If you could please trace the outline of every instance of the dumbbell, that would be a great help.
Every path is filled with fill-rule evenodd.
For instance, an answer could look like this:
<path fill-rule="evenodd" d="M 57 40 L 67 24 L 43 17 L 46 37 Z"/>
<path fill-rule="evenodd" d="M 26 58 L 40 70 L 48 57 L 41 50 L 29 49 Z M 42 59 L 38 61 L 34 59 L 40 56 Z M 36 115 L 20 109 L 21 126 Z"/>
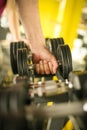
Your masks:
<path fill-rule="evenodd" d="M 67 78 L 70 71 L 71 73 L 72 69 L 72 61 L 71 52 L 69 46 L 65 44 L 64 40 L 61 36 L 60 38 L 46 38 L 46 45 L 47 47 L 54 55 L 59 61 L 60 62 L 60 66 L 58 70 L 60 74 L 60 76 L 61 74 L 63 78 Z"/>
<path fill-rule="evenodd" d="M 17 51 L 18 49 L 27 48 L 26 43 L 25 45 L 23 41 L 18 41 L 20 42 L 11 42 L 10 45 L 10 55 L 11 67 L 14 74 L 17 74 L 18 73 L 17 60 Z"/>
<path fill-rule="evenodd" d="M 17 74 L 18 73 L 17 60 L 17 50 L 20 49 L 27 48 L 26 44 L 22 41 L 18 41 L 20 42 L 14 42 L 10 43 L 10 57 L 12 70 L 14 74 Z M 53 52 L 54 55 L 55 53 L 55 52 L 57 49 L 58 44 L 64 44 L 64 42 L 63 38 L 56 38 L 54 39 L 48 38 L 45 39 L 46 43 L 46 47 L 52 52 Z"/>
<path fill-rule="evenodd" d="M 12 60 L 11 61 L 11 66 L 14 74 L 19 74 L 20 76 L 27 75 L 30 73 L 33 73 L 33 70 L 34 64 L 29 65 L 29 64 L 27 63 L 32 62 L 32 54 L 30 50 L 29 51 L 25 45 L 23 45 L 22 46 L 22 48 L 20 48 L 21 45 L 18 46 L 18 45 L 19 44 L 21 44 L 20 41 L 17 45 L 12 45 L 11 45 L 12 44 L 16 44 L 14 43 L 12 43 L 10 44 L 10 54 Z M 52 43 L 52 39 L 50 39 L 50 40 L 52 44 L 48 43 L 50 44 L 47 44 L 47 48 L 53 53 L 60 64 L 58 70 L 60 74 L 64 79 L 68 78 L 68 75 L 71 70 L 72 72 L 72 59 L 70 49 L 68 45 L 65 45 L 63 40 L 61 40 L 57 39 L 58 40 L 63 42 L 59 42 L 59 45 L 58 42 L 56 43 L 58 44 L 56 48 L 55 46 L 55 49 L 51 50 L 52 46 L 53 43 L 55 45 L 53 46 L 57 45 L 53 42 Z M 15 71 L 15 69 L 14 65 L 12 65 L 13 63 L 16 64 L 17 68 L 16 66 L 17 70 L 16 68 L 17 71 Z M 16 46 L 19 48 L 16 48 L 16 51 L 15 48 L 11 48 L 15 46 Z M 28 71 L 29 69 L 30 67 L 32 71 Z M 22 42 L 22 44 L 23 44 L 26 44 L 24 43 Z M 56 41 L 56 38 L 55 40 L 53 41 Z M 48 40 L 47 38 L 46 41 Z M 15 53 L 12 52 L 17 52 Z M 13 53 L 13 55 L 11 54 L 12 53 Z M 12 58 L 15 57 L 17 58 Z M 55 51 L 55 55 L 54 53 Z M 15 55 L 17 56 L 14 56 Z"/>
<path fill-rule="evenodd" d="M 60 74 L 60 76 L 61 74 L 64 79 L 68 78 L 69 73 L 73 70 L 72 63 L 72 58 L 70 49 L 68 45 L 60 45 L 59 47 L 58 45 L 57 52 L 57 58 L 60 64 L 60 65 L 58 69 L 58 70 Z"/>
<path fill-rule="evenodd" d="M 49 50 L 53 53 L 56 58 L 57 59 L 59 59 L 57 60 L 61 63 L 60 64 L 59 68 L 57 72 L 59 71 L 60 75 L 65 79 L 66 78 L 68 78 L 68 74 L 72 71 L 73 67 L 72 69 L 72 59 L 71 52 L 69 46 L 65 44 L 64 40 L 61 36 L 60 38 L 46 38 L 46 45 Z"/>
<path fill-rule="evenodd" d="M 58 45 L 64 44 L 64 40 L 61 36 L 60 38 L 47 38 L 45 39 L 46 43 L 45 41 L 46 45 L 46 46 L 50 51 L 51 52 L 53 53 L 56 58 L 57 49 Z"/>

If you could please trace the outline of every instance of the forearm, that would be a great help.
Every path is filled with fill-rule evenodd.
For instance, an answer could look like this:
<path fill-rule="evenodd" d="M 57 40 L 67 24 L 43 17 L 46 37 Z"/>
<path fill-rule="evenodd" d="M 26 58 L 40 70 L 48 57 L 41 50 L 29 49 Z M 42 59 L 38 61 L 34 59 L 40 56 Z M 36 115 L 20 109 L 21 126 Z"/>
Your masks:
<path fill-rule="evenodd" d="M 31 46 L 31 50 L 33 54 L 33 62 L 36 63 L 36 70 L 38 73 L 45 74 L 43 73 L 49 74 L 50 72 L 55 73 L 57 69 L 58 65 L 56 60 L 54 56 L 44 47 L 45 45 L 45 41 L 42 31 L 40 21 L 39 13 L 38 0 L 16 0 L 16 1 L 18 8 L 18 12 L 19 12 L 22 23 L 25 30 L 25 33 L 29 42 Z"/>
<path fill-rule="evenodd" d="M 26 33 L 26 35 L 31 45 L 36 47 L 37 46 L 45 43 L 45 42 L 42 32 L 40 22 L 39 11 L 38 4 L 38 0 L 16 0 L 18 6 L 19 12 L 22 22 L 23 25 Z"/>
<path fill-rule="evenodd" d="M 7 16 L 10 30 L 12 34 L 13 40 L 20 40 L 20 31 L 19 24 L 19 20 L 16 8 L 15 4 L 15 0 L 9 0 L 7 1 L 6 10 Z"/>
<path fill-rule="evenodd" d="M 10 12 L 9 16 L 8 15 L 9 26 L 10 32 L 11 30 L 13 40 L 20 40 L 20 34 L 19 23 L 18 19 L 15 18 L 14 14 Z M 14 17 L 12 19 L 10 17 Z"/>

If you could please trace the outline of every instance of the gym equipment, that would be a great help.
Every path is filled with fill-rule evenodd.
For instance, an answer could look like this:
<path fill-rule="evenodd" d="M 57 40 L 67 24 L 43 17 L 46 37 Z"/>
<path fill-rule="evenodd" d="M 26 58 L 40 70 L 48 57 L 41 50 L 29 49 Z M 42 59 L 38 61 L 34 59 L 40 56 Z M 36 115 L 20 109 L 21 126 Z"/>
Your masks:
<path fill-rule="evenodd" d="M 64 40 L 61 36 L 60 38 L 48 38 L 44 39 L 46 40 L 46 46 L 52 53 L 53 51 L 53 53 L 56 57 L 56 53 L 58 45 L 64 44 Z"/>
<path fill-rule="evenodd" d="M 56 81 L 50 80 L 42 80 L 34 81 L 34 77 L 35 79 L 37 75 L 35 72 L 35 64 L 33 64 L 32 55 L 30 48 L 27 47 L 24 42 L 18 42 L 17 45 L 16 45 L 12 45 L 16 43 L 11 43 L 10 46 L 10 50 L 11 64 L 16 63 L 14 64 L 18 67 L 17 68 L 15 72 L 15 67 L 11 66 L 12 67 L 15 79 L 15 83 L 13 83 L 10 87 L 9 83 L 6 88 L 1 87 L 0 90 L 0 128 L 3 130 L 19 130 L 23 129 L 28 130 L 42 130 L 44 127 L 44 121 L 50 122 L 47 120 L 50 119 L 57 119 L 57 120 L 64 117 L 63 121 L 67 115 L 71 120 L 71 114 L 75 121 L 76 122 L 72 121 L 73 123 L 74 129 L 77 130 L 75 126 L 77 125 L 80 130 L 87 128 L 87 122 L 86 124 L 87 114 L 86 104 L 87 102 L 87 88 L 86 90 L 87 82 L 86 78 L 87 76 L 87 72 L 73 72 L 72 69 L 72 59 L 70 50 L 69 46 L 63 43 L 63 42 L 59 44 L 57 43 L 55 52 L 53 51 L 53 47 L 49 43 L 47 47 L 53 54 L 54 54 L 57 59 L 59 63 L 58 75 L 57 76 L 61 75 L 63 78 Z M 63 95 L 64 93 L 64 99 L 66 100 L 61 101 L 57 101 L 61 99 L 61 95 Z M 51 42 L 55 44 L 56 38 L 55 40 L 51 39 Z M 10 128 L 11 122 L 10 124 L 11 119 L 14 123 Z M 15 122 L 17 118 L 17 122 L 15 124 Z M 25 124 L 26 128 L 23 127 Z M 12 47 L 12 46 L 16 46 L 17 47 Z M 51 102 L 53 103 L 51 105 L 50 102 Z M 60 126 L 57 123 L 58 127 Z M 46 105 L 49 103 L 50 105 Z M 14 59 L 13 61 L 11 60 Z M 79 86 L 80 83 L 80 88 Z M 79 123 L 82 122 L 81 124 Z M 8 124 L 10 125 L 5 125 Z M 17 124 L 17 129 L 16 127 Z"/>
<path fill-rule="evenodd" d="M 10 52 L 11 66 L 14 74 L 19 74 L 19 76 L 26 76 L 24 75 L 28 76 L 28 75 L 32 77 L 35 73 L 35 64 L 33 64 L 32 55 L 31 50 L 30 52 L 30 48 L 27 47 L 24 42 L 19 42 L 15 43 L 13 41 L 10 45 Z M 51 39 L 47 38 L 46 40 L 46 44 L 47 48 L 51 51 L 56 58 L 59 63 L 59 67 L 58 71 L 56 75 L 57 75 L 58 78 L 59 74 L 62 78 L 67 79 L 69 74 L 72 70 L 73 69 L 72 66 L 72 59 L 70 50 L 69 46 L 64 44 L 63 38 L 59 38 Z M 45 74 L 44 76 L 46 76 Z"/>
<path fill-rule="evenodd" d="M 34 84 L 29 83 L 27 78 L 27 82 L 26 82 L 21 79 L 21 82 L 16 84 L 12 86 L 7 86 L 7 88 L 3 88 L 3 86 L 0 90 L 0 117 L 3 117 L 4 119 L 8 119 L 6 118 L 9 117 L 9 119 L 21 119 L 23 116 L 27 121 L 34 122 L 37 120 L 41 120 L 45 119 L 46 120 L 49 118 L 56 118 L 65 117 L 69 115 L 72 115 L 73 119 L 75 120 L 75 122 L 72 120 L 74 126 L 76 130 L 76 125 L 78 125 L 78 128 L 81 130 L 83 129 L 84 130 L 87 128 L 87 106 L 86 108 L 87 100 L 87 71 L 85 72 L 71 72 L 69 75 L 69 81 L 57 81 L 59 82 L 53 81 L 49 81 L 33 83 Z M 40 103 L 39 101 L 39 104 L 33 102 L 35 97 L 37 96 L 42 97 L 47 96 L 51 97 L 54 93 L 55 96 L 56 92 L 58 95 L 60 92 L 65 93 L 63 92 L 68 92 L 70 101 L 68 102 L 56 104 L 53 100 L 54 104 L 50 106 L 45 105 L 48 103 Z M 35 124 L 31 123 L 34 127 L 35 129 Z M 3 125 L 5 124 L 0 123 Z M 33 126 L 32 129 L 30 130 L 33 130 Z M 76 83 L 77 81 L 77 85 Z"/>

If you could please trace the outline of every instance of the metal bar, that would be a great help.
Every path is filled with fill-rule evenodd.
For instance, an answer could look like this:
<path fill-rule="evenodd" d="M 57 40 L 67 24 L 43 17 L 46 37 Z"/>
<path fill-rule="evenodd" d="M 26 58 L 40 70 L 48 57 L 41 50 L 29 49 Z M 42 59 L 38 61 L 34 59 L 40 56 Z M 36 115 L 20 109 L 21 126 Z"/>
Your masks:
<path fill-rule="evenodd" d="M 87 102 L 82 102 L 80 101 L 81 102 L 66 103 L 62 103 L 57 105 L 55 104 L 52 106 L 41 105 L 37 106 L 39 105 L 35 106 L 37 105 L 25 106 L 25 112 L 28 119 L 39 118 L 37 119 L 41 118 L 39 119 L 50 118 L 50 117 L 53 118 L 64 117 L 70 115 L 80 115 L 84 114 L 84 112 L 83 107 L 85 103 L 87 103 Z"/>

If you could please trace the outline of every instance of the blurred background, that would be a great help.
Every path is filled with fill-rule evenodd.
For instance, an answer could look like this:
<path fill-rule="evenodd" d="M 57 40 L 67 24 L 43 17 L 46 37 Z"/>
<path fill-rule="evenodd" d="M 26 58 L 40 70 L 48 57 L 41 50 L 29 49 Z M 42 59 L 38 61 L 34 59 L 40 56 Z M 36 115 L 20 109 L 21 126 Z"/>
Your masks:
<path fill-rule="evenodd" d="M 66 44 L 68 44 L 70 47 L 72 52 L 73 64 L 73 69 L 78 69 L 82 70 L 86 69 L 87 65 L 87 0 L 40 0 L 39 2 L 41 22 L 43 31 L 45 37 L 63 37 Z"/>
<path fill-rule="evenodd" d="M 75 70 L 80 69 L 78 70 L 83 70 L 87 69 L 87 0 L 39 0 L 39 4 L 40 16 L 43 33 L 45 38 L 49 37 L 50 38 L 63 37 L 65 42 L 65 43 L 69 45 L 72 53 L 73 63 L 73 69 Z M 6 65 L 7 62 L 6 61 L 7 60 L 8 61 L 9 52 L 6 52 L 6 47 L 9 48 L 8 45 L 8 41 L 13 39 L 12 38 L 12 37 L 8 27 L 8 21 L 6 16 L 3 12 L 3 14 L 0 20 L 0 47 L 1 45 L 0 52 L 0 64 L 5 65 Z M 24 35 L 24 30 L 20 23 L 20 30 L 22 35 Z M 3 55 L 3 51 L 5 52 L 6 56 Z M 6 59 L 5 61 L 5 57 L 6 57 Z M 38 33 L 38 30 L 37 31 Z"/>

